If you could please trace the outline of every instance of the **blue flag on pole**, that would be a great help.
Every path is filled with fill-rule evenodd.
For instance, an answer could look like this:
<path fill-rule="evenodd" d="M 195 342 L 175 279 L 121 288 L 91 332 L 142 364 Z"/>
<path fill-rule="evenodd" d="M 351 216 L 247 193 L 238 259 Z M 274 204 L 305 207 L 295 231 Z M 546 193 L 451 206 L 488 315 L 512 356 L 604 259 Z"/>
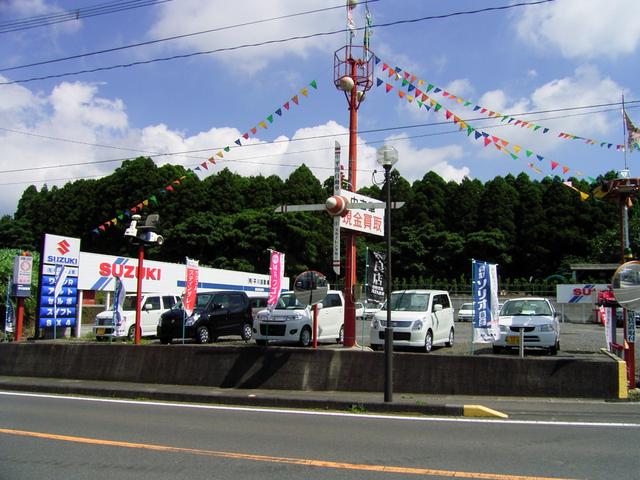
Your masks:
<path fill-rule="evenodd" d="M 473 343 L 489 343 L 499 338 L 498 311 L 498 292 L 497 265 L 474 260 L 472 269 L 473 277 L 473 305 L 474 309 L 473 328 Z"/>

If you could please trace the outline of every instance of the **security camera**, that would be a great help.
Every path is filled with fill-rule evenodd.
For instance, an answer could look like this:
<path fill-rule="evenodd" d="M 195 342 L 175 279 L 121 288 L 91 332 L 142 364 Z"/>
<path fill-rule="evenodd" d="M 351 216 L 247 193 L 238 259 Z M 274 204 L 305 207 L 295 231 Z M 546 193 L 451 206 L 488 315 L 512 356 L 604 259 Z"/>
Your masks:
<path fill-rule="evenodd" d="M 139 215 L 134 215 L 133 214 L 131 223 L 129 227 L 125 230 L 124 235 L 130 237 L 137 237 L 138 233 L 137 227 L 137 223 L 141 220 L 141 216 Z"/>
<path fill-rule="evenodd" d="M 147 243 L 157 243 L 158 245 L 162 245 L 164 241 L 164 238 L 156 233 L 154 232 L 148 231 L 144 233 L 144 235 L 143 240 Z"/>

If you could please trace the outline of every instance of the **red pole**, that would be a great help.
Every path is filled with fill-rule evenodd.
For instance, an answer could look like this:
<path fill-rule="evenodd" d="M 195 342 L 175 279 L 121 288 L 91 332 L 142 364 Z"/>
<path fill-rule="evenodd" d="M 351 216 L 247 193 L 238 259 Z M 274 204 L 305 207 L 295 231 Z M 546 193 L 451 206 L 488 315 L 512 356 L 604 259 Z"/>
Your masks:
<path fill-rule="evenodd" d="M 15 341 L 20 341 L 22 337 L 23 324 L 24 312 L 24 297 L 17 297 L 17 315 L 16 324 Z"/>
<path fill-rule="evenodd" d="M 317 350 L 317 341 L 318 319 L 318 305 L 314 303 L 313 308 L 313 348 Z"/>
<path fill-rule="evenodd" d="M 347 234 L 346 249 L 345 290 L 344 347 L 349 348 L 353 347 L 356 341 L 355 314 L 355 308 L 353 294 L 354 286 L 356 279 L 356 234 L 351 232 Z M 357 88 L 357 84 L 355 81 L 349 99 L 350 116 L 349 135 L 349 180 L 351 185 L 351 191 L 356 192 L 357 164 L 357 139 L 358 117 Z M 351 77 L 355 80 L 357 77 L 357 68 L 356 61 L 352 58 L 347 59 L 351 64 Z"/>
<path fill-rule="evenodd" d="M 137 282 L 137 293 L 136 312 L 135 335 L 135 343 L 136 345 L 140 344 L 141 330 L 141 312 L 142 290 L 143 265 L 144 255 L 144 247 L 142 244 L 139 246 L 138 257 Z"/>

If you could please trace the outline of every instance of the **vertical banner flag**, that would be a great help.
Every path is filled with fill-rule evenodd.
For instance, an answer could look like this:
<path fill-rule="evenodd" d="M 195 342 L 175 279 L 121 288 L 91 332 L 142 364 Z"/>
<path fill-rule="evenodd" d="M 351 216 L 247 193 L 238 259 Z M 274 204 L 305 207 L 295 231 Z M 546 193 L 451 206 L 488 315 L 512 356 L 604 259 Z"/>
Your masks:
<path fill-rule="evenodd" d="M 473 260 L 473 298 L 474 308 L 473 331 L 472 343 L 489 343 L 499 338 L 498 311 L 498 294 L 497 265 Z"/>
<path fill-rule="evenodd" d="M 186 259 L 186 280 L 185 285 L 186 285 L 183 302 L 184 310 L 187 316 L 190 316 L 195 306 L 196 296 L 198 284 L 199 265 L 199 261 L 187 258 Z"/>
<path fill-rule="evenodd" d="M 267 307 L 271 313 L 276 305 L 280 295 L 282 286 L 282 281 L 284 274 L 284 270 L 285 254 L 272 250 L 270 260 L 270 282 L 269 295 L 267 303 Z"/>
<path fill-rule="evenodd" d="M 113 310 L 112 325 L 114 326 L 113 333 L 116 334 L 116 327 L 122 326 L 122 320 L 123 304 L 125 299 L 126 291 L 123 283 L 120 277 L 115 277 L 114 296 Z M 119 336 L 120 332 L 117 333 Z"/>
<path fill-rule="evenodd" d="M 628 135 L 627 143 L 628 149 L 631 153 L 636 147 L 640 151 L 640 128 L 636 127 L 631 121 L 626 112 L 623 109 L 623 113 L 627 131 Z"/>
<path fill-rule="evenodd" d="M 13 306 L 11 302 L 10 296 L 11 288 L 11 279 L 9 276 L 8 281 L 5 308 L 5 322 L 4 329 L 5 335 L 14 332 L 13 324 L 14 326 L 14 311 Z"/>
<path fill-rule="evenodd" d="M 367 260 L 369 266 L 368 273 L 367 283 L 369 286 L 369 292 L 365 292 L 366 298 L 381 302 L 384 300 L 386 289 L 386 281 L 385 266 L 386 254 L 369 250 L 368 253 L 369 258 Z"/>

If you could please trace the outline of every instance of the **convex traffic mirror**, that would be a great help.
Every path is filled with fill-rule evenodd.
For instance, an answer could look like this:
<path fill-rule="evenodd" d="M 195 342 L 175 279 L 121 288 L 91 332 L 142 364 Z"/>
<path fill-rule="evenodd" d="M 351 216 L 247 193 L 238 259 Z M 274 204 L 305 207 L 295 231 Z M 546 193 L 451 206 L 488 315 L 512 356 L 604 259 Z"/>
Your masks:
<path fill-rule="evenodd" d="M 640 261 L 631 261 L 621 265 L 614 274 L 612 281 L 613 290 L 615 298 L 622 307 L 632 311 L 640 311 Z"/>
<path fill-rule="evenodd" d="M 326 297 L 328 290 L 328 285 L 326 277 L 320 273 L 315 271 L 306 271 L 297 276 L 294 282 L 294 293 L 297 299 L 304 305 L 314 305 L 321 302 Z"/>

